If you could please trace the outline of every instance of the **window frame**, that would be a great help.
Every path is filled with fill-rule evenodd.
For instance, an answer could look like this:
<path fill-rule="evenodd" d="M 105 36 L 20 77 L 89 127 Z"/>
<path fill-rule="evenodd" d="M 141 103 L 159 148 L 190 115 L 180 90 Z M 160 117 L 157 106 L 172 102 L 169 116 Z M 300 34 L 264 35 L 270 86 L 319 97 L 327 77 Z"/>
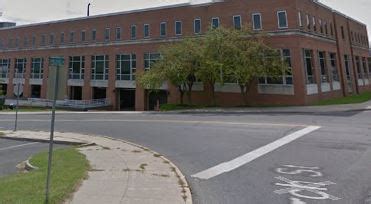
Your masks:
<path fill-rule="evenodd" d="M 202 22 L 201 18 L 195 18 L 193 21 L 194 34 L 201 34 L 202 32 Z M 196 32 L 196 21 L 199 21 L 199 32 Z"/>
<path fill-rule="evenodd" d="M 177 20 L 176 22 L 175 20 L 175 35 L 177 36 L 181 36 L 183 33 L 183 24 L 181 20 Z M 177 33 L 177 24 L 179 24 L 180 22 L 180 33 Z"/>
<path fill-rule="evenodd" d="M 241 30 L 242 28 L 242 16 L 240 15 L 234 15 L 232 19 L 233 19 L 233 23 L 234 29 Z M 239 18 L 239 24 L 237 28 L 235 23 L 237 22 L 235 22 L 236 18 Z"/>
<path fill-rule="evenodd" d="M 220 18 L 218 17 L 212 17 L 211 22 L 211 28 L 214 29 L 221 27 L 220 26 Z M 215 28 L 214 24 L 214 20 L 217 20 L 218 24 Z"/>
<path fill-rule="evenodd" d="M 252 21 L 253 29 L 254 31 L 258 31 L 263 30 L 262 17 L 261 13 L 259 12 L 255 12 L 257 13 L 252 13 Z M 259 29 L 255 28 L 255 21 L 254 16 L 255 16 L 258 15 L 259 17 L 260 28 Z"/>
<path fill-rule="evenodd" d="M 150 24 L 144 24 L 143 27 L 143 38 L 150 38 Z M 146 28 L 148 28 L 148 33 L 146 36 Z"/>
<path fill-rule="evenodd" d="M 161 22 L 160 23 L 160 37 L 166 37 L 167 35 L 167 22 L 163 21 Z M 162 29 L 163 27 L 161 26 L 164 26 L 164 29 Z"/>
<path fill-rule="evenodd" d="M 278 29 L 287 29 L 289 27 L 288 20 L 287 11 L 285 10 L 278 10 L 277 13 L 277 19 L 278 25 Z M 285 20 L 286 24 L 285 26 L 281 26 L 280 23 L 280 19 L 279 15 L 280 13 L 284 13 L 285 15 Z"/>

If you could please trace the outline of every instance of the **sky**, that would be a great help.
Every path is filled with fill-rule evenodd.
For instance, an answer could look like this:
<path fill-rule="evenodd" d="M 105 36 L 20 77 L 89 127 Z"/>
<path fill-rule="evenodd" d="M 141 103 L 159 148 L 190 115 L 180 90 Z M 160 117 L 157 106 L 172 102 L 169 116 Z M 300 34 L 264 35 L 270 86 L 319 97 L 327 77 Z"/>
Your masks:
<path fill-rule="evenodd" d="M 91 15 L 101 14 L 122 11 L 144 8 L 181 3 L 185 3 L 191 1 L 194 3 L 206 2 L 209 0 L 0 0 L 0 11 L 3 15 L 0 20 L 8 20 L 17 22 L 18 25 L 62 19 L 85 16 L 86 14 L 86 6 L 89 2 L 92 3 L 91 11 Z M 368 25 L 369 36 L 371 36 L 371 0 L 319 0 L 323 3 L 343 13 Z"/>

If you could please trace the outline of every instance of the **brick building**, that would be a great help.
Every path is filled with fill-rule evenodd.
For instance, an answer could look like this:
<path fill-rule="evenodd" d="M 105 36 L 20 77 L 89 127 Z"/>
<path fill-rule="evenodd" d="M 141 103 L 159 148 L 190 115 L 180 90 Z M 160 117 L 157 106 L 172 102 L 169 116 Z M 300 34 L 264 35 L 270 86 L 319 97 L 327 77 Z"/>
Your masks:
<path fill-rule="evenodd" d="M 251 104 L 291 104 L 300 105 L 313 103 L 321 99 L 343 96 L 364 91 L 371 90 L 371 60 L 369 53 L 369 43 L 366 25 L 332 9 L 314 0 L 226 0 L 200 4 L 183 4 L 80 18 L 26 25 L 0 29 L 0 79 L 5 86 L 4 90 L 9 98 L 14 97 L 14 81 L 19 77 L 24 85 L 22 98 L 46 98 L 48 87 L 48 58 L 54 56 L 63 56 L 66 62 L 64 67 L 65 85 L 62 89 L 66 99 L 83 100 L 109 98 L 115 109 L 130 109 L 143 110 L 153 108 L 155 102 L 154 97 L 134 82 L 136 74 L 151 68 L 151 63 L 159 59 L 158 47 L 167 43 L 178 41 L 185 37 L 201 36 L 212 26 L 236 27 L 249 26 L 254 32 L 266 32 L 270 37 L 266 39 L 268 45 L 281 50 L 282 57 L 290 63 L 292 71 L 278 79 L 262 77 L 256 87 L 249 90 Z M 235 106 L 243 104 L 237 84 L 230 83 L 223 86 L 217 85 L 216 91 L 218 105 Z M 199 83 L 195 85 L 193 101 L 197 103 L 209 103 L 208 88 Z M 166 84 L 160 94 L 162 102 L 176 103 L 179 98 L 176 89 Z"/>

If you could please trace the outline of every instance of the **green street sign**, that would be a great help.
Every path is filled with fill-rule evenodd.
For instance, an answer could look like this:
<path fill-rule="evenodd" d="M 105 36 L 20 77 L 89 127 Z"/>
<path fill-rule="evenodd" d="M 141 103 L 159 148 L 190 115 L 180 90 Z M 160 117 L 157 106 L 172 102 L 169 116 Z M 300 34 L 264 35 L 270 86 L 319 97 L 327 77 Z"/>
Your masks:
<path fill-rule="evenodd" d="M 59 66 L 64 65 L 64 57 L 50 57 L 49 60 L 49 64 L 50 66 L 54 66 L 58 67 Z"/>

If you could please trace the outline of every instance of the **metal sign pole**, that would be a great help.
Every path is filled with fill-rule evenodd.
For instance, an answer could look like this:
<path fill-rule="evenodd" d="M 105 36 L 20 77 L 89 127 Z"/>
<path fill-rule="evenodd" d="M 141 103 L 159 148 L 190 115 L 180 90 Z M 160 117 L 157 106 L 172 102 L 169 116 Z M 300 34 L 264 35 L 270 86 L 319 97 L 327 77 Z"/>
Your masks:
<path fill-rule="evenodd" d="M 51 174 L 52 160 L 53 150 L 54 136 L 55 118 L 56 104 L 58 93 L 59 78 L 59 74 L 60 64 L 55 65 L 57 66 L 55 78 L 54 91 L 54 95 L 52 109 L 51 128 L 50 134 L 49 151 L 48 164 L 47 177 L 46 186 L 45 199 L 45 203 L 48 204 L 49 202 L 49 198 Z"/>
<path fill-rule="evenodd" d="M 16 115 L 15 122 L 14 131 L 17 131 L 18 118 L 19 104 L 20 87 L 21 85 L 19 75 L 18 70 L 17 68 L 16 72 L 17 80 L 17 93 L 16 108 Z"/>

